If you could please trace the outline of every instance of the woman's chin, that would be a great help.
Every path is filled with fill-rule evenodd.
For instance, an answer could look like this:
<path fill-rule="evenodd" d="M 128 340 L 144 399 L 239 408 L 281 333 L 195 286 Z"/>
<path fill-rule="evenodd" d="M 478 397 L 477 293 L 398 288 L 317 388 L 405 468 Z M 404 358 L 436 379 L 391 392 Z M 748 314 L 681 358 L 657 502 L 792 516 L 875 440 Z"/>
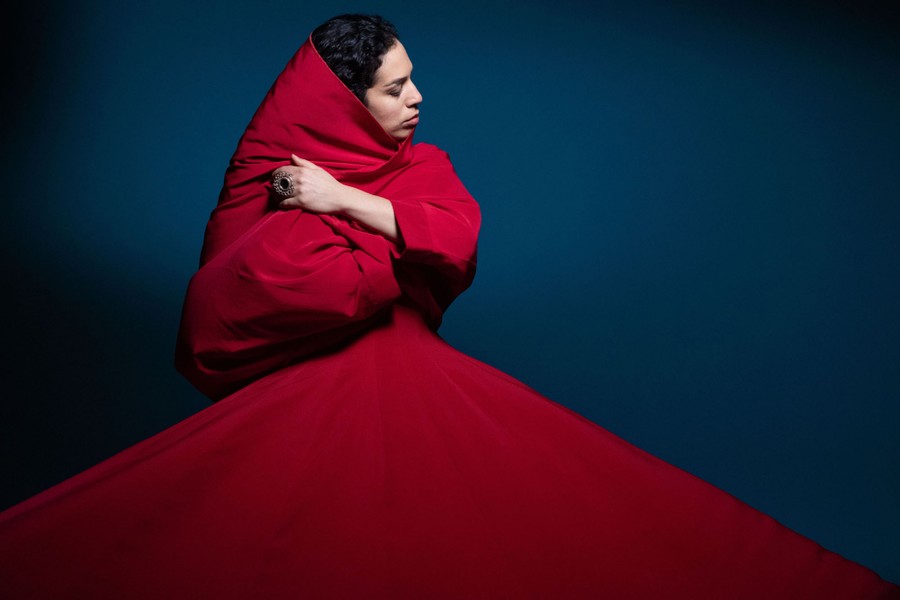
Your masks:
<path fill-rule="evenodd" d="M 415 129 L 415 125 L 410 127 L 403 127 L 396 129 L 392 132 L 392 136 L 398 141 L 402 141 L 409 137 Z"/>

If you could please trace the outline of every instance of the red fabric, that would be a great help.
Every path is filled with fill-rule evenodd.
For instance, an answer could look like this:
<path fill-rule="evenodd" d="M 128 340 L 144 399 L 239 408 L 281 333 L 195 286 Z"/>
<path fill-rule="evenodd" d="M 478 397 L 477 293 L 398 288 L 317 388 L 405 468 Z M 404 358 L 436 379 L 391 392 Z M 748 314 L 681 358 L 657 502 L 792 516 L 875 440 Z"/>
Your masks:
<path fill-rule="evenodd" d="M 240 144 L 207 235 L 203 266 L 189 285 L 178 362 L 187 375 L 213 397 L 244 387 L 181 423 L 0 514 L 0 588 L 8 598 L 398 598 L 877 599 L 900 598 L 900 591 L 868 570 L 826 550 L 716 488 L 636 448 L 508 376 L 449 347 L 434 331 L 444 307 L 472 280 L 478 209 L 457 180 L 445 155 L 433 147 L 400 145 L 392 149 L 306 44 L 278 81 Z M 398 247 L 341 219 L 296 212 L 267 212 L 265 179 L 295 146 L 268 149 L 266 135 L 282 135 L 280 98 L 311 88 L 352 115 L 352 125 L 325 126 L 311 138 L 328 140 L 316 157 L 349 182 L 383 192 L 394 204 L 404 242 Z M 365 176 L 344 165 L 364 165 Z"/>

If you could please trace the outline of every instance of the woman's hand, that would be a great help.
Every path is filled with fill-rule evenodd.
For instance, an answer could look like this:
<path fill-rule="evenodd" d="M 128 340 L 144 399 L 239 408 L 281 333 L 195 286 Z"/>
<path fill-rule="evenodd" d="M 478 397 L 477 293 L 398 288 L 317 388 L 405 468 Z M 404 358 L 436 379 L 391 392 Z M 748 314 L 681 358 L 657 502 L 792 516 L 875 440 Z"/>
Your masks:
<path fill-rule="evenodd" d="M 291 195 L 283 198 L 279 204 L 279 208 L 286 209 L 292 209 L 297 208 L 315 213 L 343 213 L 347 207 L 348 187 L 335 180 L 330 173 L 311 162 L 292 154 L 291 158 L 293 165 L 278 168 L 273 174 L 273 181 L 277 182 L 280 175 L 288 175 L 292 181 L 293 191 Z"/>

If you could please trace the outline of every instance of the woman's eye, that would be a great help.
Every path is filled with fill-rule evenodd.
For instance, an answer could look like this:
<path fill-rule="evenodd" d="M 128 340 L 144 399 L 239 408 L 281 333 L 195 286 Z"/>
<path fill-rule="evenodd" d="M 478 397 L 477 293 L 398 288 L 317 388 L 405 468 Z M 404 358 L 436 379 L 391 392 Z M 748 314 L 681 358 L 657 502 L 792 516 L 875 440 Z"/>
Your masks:
<path fill-rule="evenodd" d="M 389 91 L 389 95 L 396 97 L 399 97 L 401 92 L 399 91 L 401 90 L 397 89 L 390 92 Z"/>

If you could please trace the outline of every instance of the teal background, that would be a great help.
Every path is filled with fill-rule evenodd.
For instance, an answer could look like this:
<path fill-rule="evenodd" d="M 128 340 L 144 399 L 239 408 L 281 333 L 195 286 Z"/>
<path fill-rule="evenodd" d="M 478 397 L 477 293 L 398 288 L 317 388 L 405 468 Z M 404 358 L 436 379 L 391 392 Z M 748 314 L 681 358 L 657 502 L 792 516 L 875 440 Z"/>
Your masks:
<path fill-rule="evenodd" d="M 449 311 L 441 334 L 456 347 L 515 376 L 629 441 L 732 493 L 827 547 L 900 582 L 900 167 L 900 56 L 890 3 L 862 3 L 849 10 L 836 3 L 636 3 L 518 2 L 412 3 L 162 2 L 83 2 L 7 9 L 2 242 L 6 315 L 3 347 L 2 506 L 9 506 L 208 406 L 170 366 L 182 295 L 197 262 L 204 225 L 237 140 L 272 81 L 312 28 L 340 11 L 379 12 L 396 23 L 415 66 L 414 78 L 425 98 L 416 138 L 448 149 L 462 179 L 481 204 L 484 218 L 476 283 Z"/>

